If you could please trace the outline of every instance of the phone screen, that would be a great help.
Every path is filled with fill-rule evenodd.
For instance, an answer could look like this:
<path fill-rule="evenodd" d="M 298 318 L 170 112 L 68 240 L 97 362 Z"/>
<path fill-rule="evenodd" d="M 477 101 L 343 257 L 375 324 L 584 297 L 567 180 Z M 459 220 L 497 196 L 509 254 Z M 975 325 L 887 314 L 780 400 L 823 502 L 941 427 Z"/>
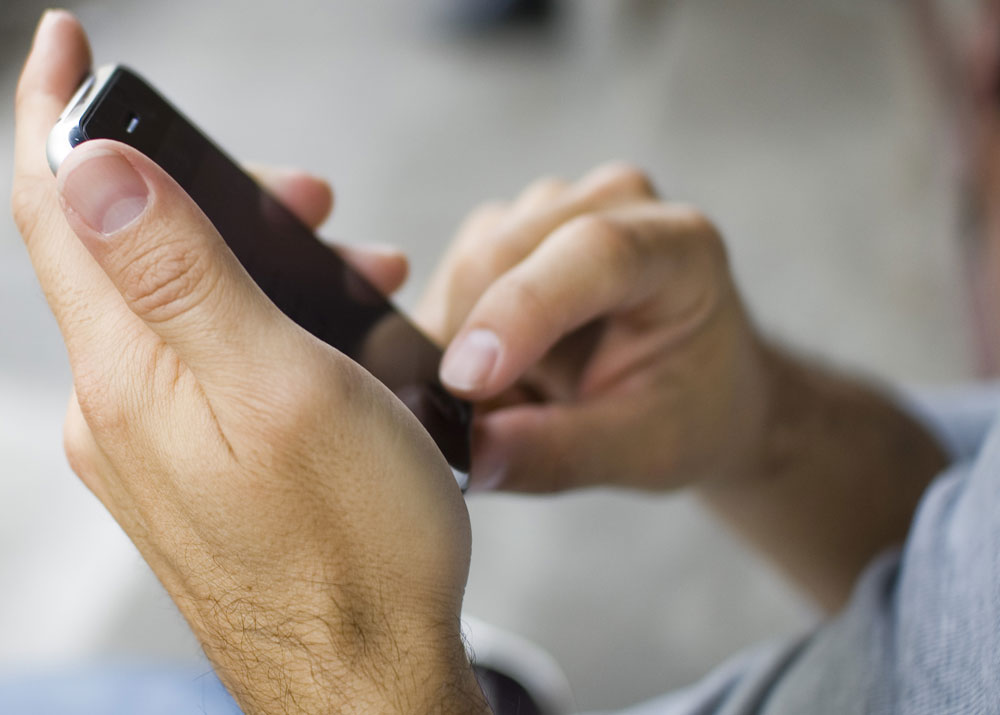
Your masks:
<path fill-rule="evenodd" d="M 103 137 L 130 144 L 151 158 L 177 181 L 210 219 L 250 275 L 280 310 L 304 328 L 358 362 L 388 387 L 413 411 L 456 471 L 469 473 L 471 406 L 447 392 L 436 378 L 442 352 L 364 278 L 348 266 L 331 248 L 322 244 L 313 233 L 145 82 L 129 70 L 119 66 L 82 118 L 76 142 Z"/>

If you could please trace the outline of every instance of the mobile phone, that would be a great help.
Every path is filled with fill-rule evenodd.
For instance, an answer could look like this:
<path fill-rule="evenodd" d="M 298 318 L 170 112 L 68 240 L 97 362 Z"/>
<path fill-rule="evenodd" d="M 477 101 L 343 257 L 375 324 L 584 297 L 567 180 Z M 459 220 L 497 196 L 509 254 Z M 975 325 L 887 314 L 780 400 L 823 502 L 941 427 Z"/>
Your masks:
<path fill-rule="evenodd" d="M 137 74 L 118 64 L 99 68 L 83 82 L 50 133 L 47 145 L 48 161 L 54 173 L 73 147 L 87 140 L 103 138 L 124 142 L 145 154 L 165 170 L 198 204 L 256 283 L 283 313 L 314 335 L 353 359 L 391 389 L 416 415 L 449 462 L 462 489 L 466 485 L 470 463 L 471 405 L 447 392 L 437 378 L 442 352 L 378 291 L 263 188 Z"/>

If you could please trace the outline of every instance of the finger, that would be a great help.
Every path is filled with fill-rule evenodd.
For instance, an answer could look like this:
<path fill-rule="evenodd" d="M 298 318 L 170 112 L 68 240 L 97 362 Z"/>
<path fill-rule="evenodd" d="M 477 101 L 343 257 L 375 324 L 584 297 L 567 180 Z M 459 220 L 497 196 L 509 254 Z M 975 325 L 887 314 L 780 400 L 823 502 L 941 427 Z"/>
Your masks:
<path fill-rule="evenodd" d="M 262 355 L 261 346 L 268 343 L 282 344 L 283 340 L 273 340 L 274 331 L 287 329 L 288 322 L 252 281 L 208 219 L 180 187 L 162 169 L 134 148 L 113 141 L 91 140 L 74 149 L 61 166 L 57 179 L 65 214 L 72 229 L 110 279 L 132 313 L 167 344 L 201 381 L 222 386 L 232 381 L 233 363 Z"/>
<path fill-rule="evenodd" d="M 334 194 L 329 182 L 300 170 L 259 165 L 251 165 L 247 169 L 255 179 L 299 218 L 304 224 L 315 230 L 327 219 L 334 205 Z M 400 288 L 408 276 L 409 264 L 405 255 L 395 247 L 372 245 L 354 247 L 336 243 L 334 247 L 343 259 L 372 283 L 383 294 L 390 295 Z"/>
<path fill-rule="evenodd" d="M 647 200 L 654 194 L 649 179 L 639 170 L 620 162 L 596 168 L 571 186 L 552 178 L 538 180 L 528 187 L 511 206 L 493 203 L 480 208 L 464 223 L 435 273 L 417 312 L 418 320 L 426 331 L 442 342 L 450 341 L 479 297 L 497 278 L 519 262 L 559 226 L 583 214 L 639 200 Z"/>
<path fill-rule="evenodd" d="M 501 490 L 545 493 L 602 484 L 627 472 L 642 473 L 628 461 L 632 456 L 649 454 L 648 445 L 639 441 L 649 438 L 641 424 L 629 425 L 629 415 L 622 412 L 621 403 L 594 402 L 579 404 L 524 405 L 493 411 L 476 419 L 469 489 L 474 491 Z"/>
<path fill-rule="evenodd" d="M 91 61 L 90 49 L 84 31 L 74 16 L 64 10 L 50 10 L 45 13 L 40 21 L 29 56 L 22 71 L 15 94 L 15 108 L 17 131 L 15 146 L 15 173 L 19 178 L 52 181 L 45 154 L 46 139 L 56 120 L 88 72 Z"/>
<path fill-rule="evenodd" d="M 544 208 L 562 197 L 570 186 L 569 182 L 557 177 L 543 177 L 532 182 L 515 200 L 512 206 L 512 213 L 516 215 L 526 215 Z"/>
<path fill-rule="evenodd" d="M 636 166 L 624 161 L 611 161 L 598 166 L 585 174 L 574 187 L 574 191 L 597 201 L 614 204 L 623 199 L 644 199 L 657 198 L 659 195 L 648 173 Z"/>
<path fill-rule="evenodd" d="M 650 203 L 621 212 L 587 215 L 567 224 L 551 235 L 535 252 L 496 281 L 480 298 L 442 360 L 441 379 L 451 390 L 469 399 L 484 400 L 511 386 L 561 338 L 593 319 L 637 307 L 655 295 L 662 308 L 658 317 L 661 330 L 681 331 L 708 308 L 724 273 L 718 269 L 722 245 L 713 229 L 697 214 L 682 207 Z"/>
<path fill-rule="evenodd" d="M 59 205 L 55 179 L 47 163 L 45 152 L 46 139 L 58 116 L 70 99 L 90 65 L 90 52 L 86 37 L 78 21 L 66 11 L 49 11 L 43 17 L 17 87 L 16 102 L 15 168 L 11 199 L 12 210 L 45 296 L 59 324 L 72 360 L 95 342 L 94 322 L 97 315 L 106 322 L 118 318 L 120 339 L 127 339 L 127 330 L 138 327 L 135 320 L 129 327 L 128 312 L 111 283 L 69 229 Z"/>
<path fill-rule="evenodd" d="M 436 269 L 414 313 L 415 322 L 433 339 L 440 344 L 447 344 L 461 325 L 472 306 L 485 286 L 484 282 L 473 274 L 471 256 L 463 246 L 480 244 L 483 252 L 487 251 L 495 230 L 510 209 L 508 204 L 498 201 L 484 204 L 475 209 L 463 222 L 458 231 L 454 242 Z"/>
<path fill-rule="evenodd" d="M 557 180 L 543 180 L 521 198 L 523 211 L 512 211 L 497 231 L 491 255 L 484 256 L 481 245 L 479 252 L 480 262 L 488 264 L 491 278 L 497 277 L 521 260 L 537 246 L 543 239 L 562 225 L 583 214 L 613 208 L 622 204 L 654 198 L 652 183 L 643 172 L 627 164 L 616 162 L 603 165 L 589 172 L 577 182 L 568 187 L 560 187 Z M 552 201 L 540 201 L 536 198 L 547 193 L 552 197 Z"/>
<path fill-rule="evenodd" d="M 409 270 L 409 261 L 400 250 L 390 246 L 368 245 L 354 245 L 334 244 L 334 248 L 348 264 L 367 279 L 384 295 L 392 295 L 405 283 Z"/>
<path fill-rule="evenodd" d="M 296 169 L 259 165 L 249 165 L 248 170 L 255 180 L 280 201 L 307 226 L 314 230 L 321 226 L 329 216 L 334 206 L 334 192 L 328 181 Z"/>

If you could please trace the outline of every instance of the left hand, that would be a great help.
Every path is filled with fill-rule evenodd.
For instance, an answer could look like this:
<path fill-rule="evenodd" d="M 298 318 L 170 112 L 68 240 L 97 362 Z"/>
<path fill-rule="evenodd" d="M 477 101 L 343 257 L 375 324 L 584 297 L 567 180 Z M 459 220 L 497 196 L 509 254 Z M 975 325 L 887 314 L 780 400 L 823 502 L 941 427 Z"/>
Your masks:
<path fill-rule="evenodd" d="M 80 25 L 66 12 L 52 12 L 44 18 L 17 90 L 17 142 L 13 210 L 40 282 L 66 342 L 76 390 L 67 421 L 66 447 L 73 468 L 129 534 L 179 607 L 245 712 L 470 712 L 484 707 L 461 642 L 458 617 L 469 564 L 470 534 L 467 512 L 447 464 L 421 425 L 391 393 L 361 368 L 287 319 L 258 289 L 201 211 L 170 177 L 135 149 L 109 141 L 90 141 L 73 150 L 54 179 L 45 163 L 44 138 L 90 64 L 89 50 Z M 325 214 L 323 188 L 286 176 L 273 184 L 299 214 L 315 223 Z M 386 288 L 399 281 L 399 260 L 354 254 L 355 263 Z"/>

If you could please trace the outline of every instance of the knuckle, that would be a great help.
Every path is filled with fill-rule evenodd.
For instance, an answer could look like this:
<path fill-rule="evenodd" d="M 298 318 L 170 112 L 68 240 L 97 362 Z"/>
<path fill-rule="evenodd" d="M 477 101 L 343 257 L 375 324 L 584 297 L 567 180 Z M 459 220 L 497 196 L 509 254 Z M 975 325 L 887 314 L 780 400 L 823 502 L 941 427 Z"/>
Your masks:
<path fill-rule="evenodd" d="M 576 236 L 589 239 L 598 238 L 602 240 L 615 241 L 621 239 L 623 232 L 620 224 L 607 216 L 599 213 L 588 213 L 574 218 L 566 224 L 567 232 Z"/>
<path fill-rule="evenodd" d="M 154 241 L 148 241 L 149 247 L 135 251 L 124 259 L 119 270 L 119 278 L 123 295 L 136 312 L 149 322 L 166 322 L 193 308 L 208 296 L 213 286 L 207 258 L 201 252 L 181 241 Z"/>
<path fill-rule="evenodd" d="M 543 176 L 533 181 L 524 189 L 519 198 L 520 201 L 532 201 L 548 199 L 562 192 L 566 187 L 566 182 L 558 177 L 552 176 Z"/>
<path fill-rule="evenodd" d="M 258 435 L 261 439 L 245 441 L 255 460 L 277 461 L 296 460 L 301 468 L 288 473 L 311 473 L 311 468 L 322 469 L 315 461 L 322 461 L 342 452 L 357 454 L 356 445 L 358 437 L 357 425 L 365 422 L 364 416 L 377 400 L 364 376 L 345 360 L 327 360 L 325 365 L 315 366 L 310 375 L 286 375 L 278 377 L 275 382 L 243 396 L 247 435 Z M 357 421 L 346 422 L 341 418 L 347 408 L 359 417 Z M 323 447 L 317 449 L 317 440 L 322 436 Z"/>
<path fill-rule="evenodd" d="M 497 219 L 505 213 L 508 207 L 508 203 L 498 200 L 494 200 L 485 202 L 474 208 L 469 217 L 472 222 L 481 224 L 487 222 Z"/>
<path fill-rule="evenodd" d="M 498 201 L 491 201 L 479 205 L 470 212 L 462 222 L 452 243 L 449 253 L 456 258 L 481 250 L 483 245 L 492 240 L 498 226 L 508 211 L 508 204 Z"/>
<path fill-rule="evenodd" d="M 593 291 L 605 299 L 622 294 L 623 288 L 635 285 L 641 276 L 644 259 L 644 249 L 637 235 L 627 224 L 599 214 L 590 214 L 575 219 L 564 240 L 575 244 L 571 249 L 573 254 L 581 255 L 581 268 L 589 276 Z"/>
<path fill-rule="evenodd" d="M 95 471 L 95 462 L 93 453 L 88 443 L 75 430 L 64 429 L 64 438 L 63 443 L 65 456 L 71 471 L 81 479 L 87 479 Z"/>
<path fill-rule="evenodd" d="M 467 216 L 463 222 L 459 232 L 459 237 L 470 237 L 478 240 L 483 232 L 488 232 L 503 216 L 507 210 L 507 204 L 498 200 L 483 203 L 474 208 Z"/>
<path fill-rule="evenodd" d="M 137 336 L 125 335 L 119 339 L 115 353 L 104 357 L 92 356 L 76 361 L 73 366 L 73 377 L 80 414 L 84 417 L 91 433 L 99 436 L 117 439 L 137 437 L 142 416 L 146 411 L 145 407 L 152 403 L 148 396 L 153 381 L 147 378 L 154 375 L 150 370 L 156 357 L 155 351 L 150 351 L 146 342 Z"/>
<path fill-rule="evenodd" d="M 713 222 L 702 212 L 695 207 L 688 204 L 678 203 L 673 203 L 672 207 L 679 219 L 687 226 L 688 230 L 694 233 L 705 234 L 718 234 L 718 231 Z"/>
<path fill-rule="evenodd" d="M 463 301 L 476 299 L 498 276 L 502 275 L 509 264 L 503 244 L 484 241 L 477 248 L 470 244 L 457 251 L 448 280 L 449 292 L 452 297 Z"/>
<path fill-rule="evenodd" d="M 511 274 L 503 283 L 495 298 L 496 304 L 504 306 L 504 310 L 516 315 L 531 316 L 533 321 L 540 323 L 544 333 L 558 332 L 563 323 L 564 307 L 549 299 L 543 287 L 535 282 L 516 274 Z"/>
<path fill-rule="evenodd" d="M 457 255 L 453 264 L 453 268 L 446 277 L 446 293 L 451 299 L 460 298 L 465 298 L 477 290 L 481 290 L 480 274 L 485 262 L 484 258 L 477 259 L 471 252 L 463 252 Z"/>
<path fill-rule="evenodd" d="M 120 434 L 129 428 L 131 423 L 126 405 L 126 397 L 115 390 L 111 390 L 104 380 L 100 379 L 97 372 L 79 369 L 74 371 L 74 380 L 77 386 L 78 400 L 80 411 L 85 418 L 90 430 L 107 435 Z"/>
<path fill-rule="evenodd" d="M 616 161 L 601 166 L 595 173 L 598 178 L 597 185 L 606 187 L 617 194 L 636 195 L 650 197 L 656 195 L 652 182 L 647 173 L 634 165 L 626 162 Z"/>
<path fill-rule="evenodd" d="M 69 465 L 71 469 L 77 476 L 82 478 L 92 473 L 95 465 L 95 456 L 93 452 L 93 441 L 85 421 L 79 416 L 67 415 L 63 429 L 63 449 Z"/>
<path fill-rule="evenodd" d="M 635 233 L 624 224 L 602 215 L 590 214 L 574 219 L 568 226 L 568 234 L 576 238 L 576 242 L 581 243 L 585 246 L 585 253 L 606 272 L 616 276 L 633 271 L 639 259 L 639 245 Z"/>
<path fill-rule="evenodd" d="M 498 227 L 508 212 L 508 204 L 500 201 L 491 201 L 479 205 L 470 212 L 461 223 L 449 248 L 445 262 L 454 265 L 468 260 L 472 260 L 475 255 L 482 252 L 484 246 L 488 246 L 494 242 Z"/>
<path fill-rule="evenodd" d="M 692 206 L 680 204 L 674 206 L 674 210 L 687 234 L 713 259 L 719 264 L 724 265 L 728 263 L 728 251 L 721 233 L 713 222 L 703 213 Z"/>

